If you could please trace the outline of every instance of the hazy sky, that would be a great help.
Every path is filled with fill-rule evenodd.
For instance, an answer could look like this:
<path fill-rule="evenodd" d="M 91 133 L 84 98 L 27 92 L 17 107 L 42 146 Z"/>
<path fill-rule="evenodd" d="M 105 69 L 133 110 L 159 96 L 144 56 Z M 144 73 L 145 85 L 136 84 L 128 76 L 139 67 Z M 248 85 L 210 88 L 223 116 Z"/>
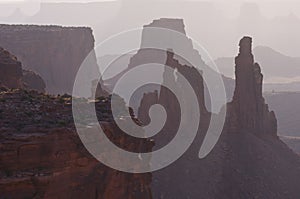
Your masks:
<path fill-rule="evenodd" d="M 237 42 L 244 35 L 249 35 L 254 37 L 254 45 L 265 45 L 273 48 L 287 55 L 300 57 L 300 42 L 298 36 L 300 33 L 300 1 L 275 0 L 277 1 L 265 0 L 253 1 L 231 0 L 164 0 L 120 0 L 109 3 L 93 5 L 86 4 L 64 5 L 46 5 L 40 6 L 40 2 L 97 2 L 88 0 L 65 0 L 61 1 L 55 0 L 24 0 L 23 3 L 11 3 L 18 0 L 9 0 L 10 4 L 0 4 L 0 23 L 43 24 L 54 24 L 68 26 L 89 26 L 93 28 L 96 41 L 100 42 L 114 34 L 134 28 L 139 28 L 155 19 L 163 17 L 180 18 L 184 19 L 187 34 L 194 39 L 202 44 L 210 53 L 213 58 L 225 56 L 234 56 L 237 52 Z M 196 4 L 190 2 L 201 2 Z M 8 0 L 0 0 L 2 2 Z"/>
<path fill-rule="evenodd" d="M 287 14 L 292 12 L 300 17 L 300 8 L 299 6 L 295 6 L 295 3 L 300 2 L 296 0 L 225 0 L 170 0 L 139 0 L 142 1 L 151 1 L 155 2 L 155 1 L 159 2 L 167 1 L 172 2 L 189 1 L 210 2 L 214 2 L 216 5 L 220 10 L 222 12 L 229 16 L 237 16 L 239 12 L 239 8 L 243 2 L 254 2 L 260 6 L 262 13 L 266 15 L 267 16 L 274 16 Z M 18 2 L 22 3 L 43 2 L 75 2 L 79 3 L 86 2 L 93 2 L 116 1 L 126 1 L 128 2 L 132 0 L 0 0 L 0 3 L 7 3 Z"/>
<path fill-rule="evenodd" d="M 239 8 L 243 2 L 254 2 L 258 4 L 263 14 L 268 17 L 272 17 L 280 15 L 286 15 L 292 13 L 300 17 L 300 6 L 294 6 L 300 1 L 294 0 L 138 0 L 140 1 L 167 2 L 165 1 L 174 2 L 190 1 L 209 2 L 214 2 L 216 7 L 223 13 L 230 17 L 236 17 L 239 13 Z M 10 3 L 14 2 L 27 3 L 25 4 L 36 2 L 75 2 L 80 3 L 85 2 L 93 2 L 116 1 L 120 1 L 118 2 L 126 1 L 128 2 L 132 0 L 0 0 L 0 3 Z"/>
<path fill-rule="evenodd" d="M 248 35 L 253 37 L 253 42 L 254 46 L 267 46 L 287 56 L 300 57 L 300 1 L 294 1 L 278 0 L 274 1 L 266 0 L 265 1 L 219 0 L 204 1 L 196 0 L 122 0 L 106 2 L 96 1 L 101 3 L 53 4 L 47 4 L 44 2 L 96 2 L 88 0 L 65 0 L 61 1 L 53 0 L 39 0 L 23 1 L 20 3 L 13 3 L 17 0 L 0 0 L 0 24 L 51 24 L 67 26 L 87 26 L 92 28 L 94 36 L 96 40 L 96 45 L 113 36 L 125 31 L 143 27 L 143 25 L 151 23 L 153 19 L 166 18 L 183 18 L 187 35 L 202 46 L 209 54 L 214 59 L 225 57 L 233 57 L 237 55 L 238 51 L 238 42 L 243 36 Z M 206 62 L 210 61 L 202 57 Z M 298 77 L 300 74 L 294 74 Z"/>

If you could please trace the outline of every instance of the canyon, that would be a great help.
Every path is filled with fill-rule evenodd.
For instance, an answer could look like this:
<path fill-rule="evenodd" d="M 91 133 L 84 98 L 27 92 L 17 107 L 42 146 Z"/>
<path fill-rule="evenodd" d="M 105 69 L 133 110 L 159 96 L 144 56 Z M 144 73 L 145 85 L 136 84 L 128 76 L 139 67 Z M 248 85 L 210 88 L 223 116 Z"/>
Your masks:
<path fill-rule="evenodd" d="M 94 46 L 90 28 L 65 28 L 53 26 L 0 26 L 0 31 L 7 33 L 0 36 L 0 44 L 8 50 L 0 49 L 0 76 L 1 80 L 0 105 L 0 198 L 60 198 L 135 199 L 170 198 L 174 199 L 193 198 L 271 198 L 278 199 L 299 197 L 300 193 L 298 186 L 300 182 L 300 158 L 277 135 L 277 121 L 275 113 L 269 109 L 262 94 L 263 76 L 259 64 L 255 62 L 252 50 L 252 37 L 244 36 L 239 43 L 239 53 L 235 59 L 235 88 L 231 86 L 226 89 L 232 89 L 231 101 L 221 107 L 220 112 L 212 113 L 210 109 L 209 92 L 203 75 L 220 75 L 207 66 L 186 35 L 183 19 L 170 19 L 162 18 L 144 26 L 141 48 L 131 57 L 128 67 L 117 76 L 107 81 L 112 89 L 119 77 L 128 71 L 142 64 L 157 63 L 165 66 L 161 78 L 167 85 L 175 85 L 184 101 L 186 107 L 190 103 L 188 93 L 180 84 L 178 73 L 187 79 L 197 98 L 200 113 L 199 128 L 195 139 L 192 144 L 179 159 L 167 167 L 150 173 L 134 174 L 114 170 L 97 161 L 86 149 L 77 134 L 72 113 L 72 96 L 67 94 L 61 95 L 51 95 L 28 88 L 24 85 L 37 86 L 44 78 L 47 92 L 52 93 L 70 92 L 80 62 Z M 182 122 L 181 105 L 172 91 L 164 86 L 149 84 L 136 91 L 131 99 L 131 108 L 121 99 L 119 116 L 125 122 L 130 119 L 142 126 L 150 123 L 149 111 L 152 105 L 159 104 L 165 108 L 167 115 L 167 121 L 159 133 L 151 138 L 138 138 L 127 135 L 117 126 L 112 115 L 110 93 L 99 87 L 95 100 L 85 99 L 77 99 L 84 105 L 91 104 L 95 107 L 97 118 L 107 137 L 120 148 L 138 153 L 156 151 L 172 140 L 176 133 L 180 122 L 188 123 L 193 115 L 189 114 Z M 199 65 L 194 65 L 176 55 L 176 50 L 166 45 L 165 50 L 141 49 L 153 40 L 146 30 L 149 27 L 162 27 L 181 32 L 183 36 L 183 48 Z M 221 117 L 226 112 L 224 127 L 218 141 L 210 153 L 204 158 L 198 158 L 199 150 L 207 135 L 209 123 L 212 119 Z M 168 35 L 157 36 L 155 42 L 165 41 Z M 123 111 L 129 109 L 130 118 L 122 117 Z M 83 111 L 84 123 L 88 129 L 90 124 Z M 33 39 L 31 35 L 35 35 L 36 40 L 30 45 L 25 43 Z M 16 43 L 16 35 L 21 35 L 24 39 Z M 188 113 L 192 113 L 196 108 L 189 106 Z M 232 81 L 221 76 L 224 81 Z M 44 44 L 50 47 L 41 49 Z M 23 69 L 35 69 L 30 72 Z M 65 59 L 66 54 L 72 58 Z"/>

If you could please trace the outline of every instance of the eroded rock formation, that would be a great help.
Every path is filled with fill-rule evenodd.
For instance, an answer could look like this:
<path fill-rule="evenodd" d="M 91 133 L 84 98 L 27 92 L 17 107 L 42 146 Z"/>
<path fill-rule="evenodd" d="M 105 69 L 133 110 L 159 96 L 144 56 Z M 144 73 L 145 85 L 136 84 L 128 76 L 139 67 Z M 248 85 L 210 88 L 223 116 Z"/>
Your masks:
<path fill-rule="evenodd" d="M 140 49 L 130 58 L 129 63 L 125 63 L 124 58 L 119 58 L 120 62 L 115 61 L 113 66 L 118 65 L 123 66 L 123 64 L 128 64 L 127 68 L 115 76 L 109 79 L 105 79 L 104 83 L 107 87 L 108 91 L 112 92 L 115 85 L 125 73 L 135 69 L 137 67 L 149 64 L 149 65 L 154 64 L 165 65 L 168 58 L 166 52 L 171 48 L 175 53 L 173 57 L 182 65 L 191 65 L 190 61 L 192 60 L 195 68 L 202 71 L 206 75 L 208 79 L 222 79 L 226 82 L 225 87 L 228 100 L 232 99 L 233 88 L 232 84 L 233 80 L 225 77 L 220 74 L 207 65 L 203 60 L 199 52 L 197 47 L 195 47 L 193 42 L 186 33 L 184 23 L 182 19 L 164 18 L 160 18 L 148 24 L 143 27 Z M 149 86 L 139 90 L 135 97 L 131 99 L 133 103 L 129 104 L 137 111 L 140 101 L 144 93 L 153 92 L 160 89 L 159 85 L 155 86 Z M 204 82 L 205 104 L 207 109 L 211 110 L 211 101 L 208 89 Z M 147 74 L 155 79 L 162 80 L 162 70 L 160 75 L 157 72 L 149 70 Z M 216 92 L 214 93 L 218 94 L 219 86 L 215 85 L 211 86 Z M 192 85 L 194 86 L 201 86 L 197 82 Z M 214 111 L 218 111 L 220 107 L 216 107 Z M 219 99 L 223 97 L 220 91 Z M 133 77 L 131 82 L 135 82 Z M 127 85 L 131 85 L 130 81 Z M 141 78 L 140 76 L 135 78 Z"/>
<path fill-rule="evenodd" d="M 202 114 L 199 131 L 191 147 L 175 162 L 166 168 L 160 171 L 153 172 L 153 181 L 152 185 L 154 198 L 237 198 L 294 198 L 300 195 L 299 189 L 294 185 L 299 183 L 300 175 L 300 161 L 299 156 L 294 153 L 277 137 L 276 126 L 276 119 L 274 113 L 269 111 L 267 106 L 264 102 L 261 89 L 262 81 L 262 75 L 259 69 L 259 65 L 254 63 L 251 51 L 251 38 L 245 36 L 240 43 L 240 53 L 236 60 L 236 85 L 235 94 L 232 102 L 227 105 L 227 117 L 223 131 L 219 140 L 209 155 L 203 159 L 198 159 L 199 150 L 204 138 L 209 120 L 210 114 Z M 149 93 L 144 96 L 142 102 L 146 104 L 144 108 L 141 107 L 141 112 L 149 109 L 149 104 L 154 102 L 156 97 L 159 104 L 160 94 L 153 93 Z M 160 140 L 169 139 L 177 127 L 169 129 L 165 129 L 164 134 L 159 136 Z M 166 109 L 168 110 L 168 106 L 176 101 L 169 95 L 164 99 L 167 103 Z M 175 115 L 182 115 L 176 109 L 171 118 Z"/>
<path fill-rule="evenodd" d="M 71 93 L 76 74 L 83 61 L 94 47 L 94 37 L 90 28 L 80 27 L 41 26 L 33 25 L 0 25 L 0 45 L 14 54 L 23 65 L 24 69 L 32 71 L 40 75 L 46 84 L 46 92 L 53 94 L 58 94 Z M 96 58 L 93 64 L 96 64 Z"/>
<path fill-rule="evenodd" d="M 165 86 L 161 86 L 159 89 L 152 92 L 148 92 L 143 95 L 138 111 L 138 118 L 142 124 L 146 124 L 150 123 L 149 112 L 151 106 L 156 104 L 160 104 L 165 108 L 167 115 L 167 119 L 164 128 L 160 131 L 158 135 L 154 137 L 155 143 L 155 150 L 160 148 L 174 137 L 181 122 L 186 122 L 188 123 L 191 118 L 185 118 L 186 121 L 182 121 L 181 115 L 182 115 L 180 102 L 178 101 L 178 97 L 183 97 L 185 105 L 190 103 L 189 99 L 185 97 L 190 95 L 192 91 L 187 91 L 176 78 L 176 71 L 182 75 L 189 83 L 194 91 L 193 91 L 196 95 L 199 106 L 200 116 L 206 119 L 201 120 L 199 124 L 205 129 L 203 125 L 207 126 L 202 122 L 208 122 L 210 113 L 207 110 L 205 105 L 204 88 L 204 84 L 202 76 L 201 77 L 202 72 L 190 65 L 186 65 L 180 64 L 178 60 L 174 56 L 174 52 L 170 51 L 165 52 L 167 57 L 165 65 L 166 65 L 163 75 L 163 81 L 162 85 L 167 85 Z M 174 87 L 177 91 L 180 96 L 176 96 L 173 91 L 166 87 L 168 85 L 175 85 Z M 196 108 L 191 107 L 188 111 L 192 112 Z"/>
<path fill-rule="evenodd" d="M 252 52 L 252 38 L 248 37 L 244 37 L 239 44 L 240 48 L 239 51 L 239 55 L 235 59 L 236 86 L 233 98 L 233 101 L 229 105 L 230 112 L 229 113 L 229 119 L 232 126 L 231 126 L 229 131 L 239 131 L 256 133 L 265 134 L 276 136 L 277 134 L 277 123 L 276 118 L 274 112 L 268 110 L 268 106 L 265 101 L 262 95 L 262 90 L 263 76 L 260 67 L 258 63 L 254 63 L 254 58 Z"/>
<path fill-rule="evenodd" d="M 198 159 L 198 155 L 211 115 L 205 107 L 205 87 L 203 79 L 196 67 L 189 64 L 180 62 L 171 50 L 167 51 L 152 51 L 142 50 L 131 60 L 138 65 L 144 63 L 159 63 L 169 66 L 186 77 L 197 95 L 201 115 L 198 133 L 193 143 L 177 161 L 163 169 L 149 174 L 127 174 L 109 168 L 96 161 L 84 148 L 75 131 L 71 108 L 71 96 L 66 95 L 55 97 L 38 93 L 34 91 L 16 90 L 10 91 L 0 84 L 0 104 L 0 185 L 1 197 L 8 198 L 103 198 L 115 199 L 126 198 L 133 199 L 140 198 L 151 199 L 153 194 L 153 198 L 170 198 L 174 199 L 195 198 L 227 199 L 238 198 L 298 198 L 300 194 L 299 186 L 300 180 L 300 161 L 299 156 L 293 153 L 276 135 L 276 119 L 273 113 L 269 111 L 261 95 L 262 75 L 259 69 L 259 65 L 254 63 L 251 51 L 251 38 L 245 36 L 240 43 L 240 53 L 236 60 L 236 87 L 233 101 L 229 103 L 226 122 L 221 137 L 210 154 L 203 159 Z M 177 130 L 181 113 L 179 105 L 171 91 L 164 87 L 159 87 L 157 91 L 145 93 L 138 114 L 140 121 L 133 120 L 145 124 L 150 121 L 147 112 L 152 104 L 161 104 L 165 107 L 168 116 L 166 125 L 154 140 L 157 147 L 161 147 L 169 141 Z M 111 113 L 110 98 L 102 97 L 94 103 L 98 118 L 108 138 L 118 146 L 130 151 L 140 152 L 151 151 L 153 146 L 152 139 L 138 139 L 124 134 L 114 123 Z M 175 74 L 166 69 L 163 75 L 163 80 L 180 88 Z M 184 103 L 189 104 L 188 96 L 185 90 L 181 89 L 181 94 L 187 98 Z M 122 102 L 120 109 L 127 109 Z M 82 99 L 82 103 L 93 103 L 87 101 Z M 188 110 L 193 111 L 194 106 Z M 150 52 L 151 56 L 146 56 Z"/>

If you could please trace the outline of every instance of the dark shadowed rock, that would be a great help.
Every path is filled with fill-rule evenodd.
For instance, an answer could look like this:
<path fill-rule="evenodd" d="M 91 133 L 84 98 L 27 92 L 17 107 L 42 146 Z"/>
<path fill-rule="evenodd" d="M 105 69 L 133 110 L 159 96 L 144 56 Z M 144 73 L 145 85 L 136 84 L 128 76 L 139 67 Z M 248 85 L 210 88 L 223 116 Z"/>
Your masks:
<path fill-rule="evenodd" d="M 229 115 L 229 119 L 232 123 L 230 128 L 240 131 L 272 135 L 276 136 L 277 130 L 277 123 L 274 112 L 268 110 L 268 106 L 265 101 L 262 95 L 262 88 L 263 76 L 261 72 L 259 64 L 255 63 L 252 52 L 252 38 L 248 37 L 244 37 L 240 42 L 239 46 L 240 46 L 239 54 L 235 60 L 236 64 L 235 68 L 236 78 L 236 87 L 235 89 L 232 103 L 229 104 L 230 111 Z M 238 121 L 232 121 L 236 119 Z M 236 125 L 239 126 L 232 127 Z"/>

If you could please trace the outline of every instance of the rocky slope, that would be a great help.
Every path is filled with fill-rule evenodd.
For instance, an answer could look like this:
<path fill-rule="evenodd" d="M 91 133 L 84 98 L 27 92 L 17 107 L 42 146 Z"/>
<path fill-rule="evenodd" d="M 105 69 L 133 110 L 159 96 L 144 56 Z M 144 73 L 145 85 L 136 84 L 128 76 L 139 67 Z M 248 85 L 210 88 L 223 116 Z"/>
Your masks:
<path fill-rule="evenodd" d="M 46 84 L 46 90 L 48 93 L 57 94 L 71 93 L 72 91 L 74 80 L 79 67 L 88 54 L 94 47 L 94 37 L 90 28 L 50 26 L 22 25 L 0 25 L 0 45 L 11 52 L 13 54 L 18 57 L 19 61 L 22 62 L 24 69 L 33 71 L 41 75 Z"/>
<path fill-rule="evenodd" d="M 148 199 L 152 198 L 150 186 L 151 178 L 151 174 L 128 174 L 111 169 L 98 162 L 88 153 L 82 144 L 74 128 L 71 107 L 71 98 L 67 95 L 55 97 L 38 93 L 34 91 L 18 90 L 9 90 L 0 92 L 0 189 L 0 198 L 91 198 L 104 199 L 108 198 L 112 199 L 131 198 L 131 199 L 142 198 Z M 101 98 L 96 103 L 97 114 L 101 125 L 105 130 L 106 135 L 118 145 L 128 150 L 138 151 L 142 148 L 151 149 L 153 143 L 149 140 L 141 140 L 124 136 L 112 121 L 110 110 L 110 98 Z M 84 99 L 81 103 L 88 103 Z"/>

